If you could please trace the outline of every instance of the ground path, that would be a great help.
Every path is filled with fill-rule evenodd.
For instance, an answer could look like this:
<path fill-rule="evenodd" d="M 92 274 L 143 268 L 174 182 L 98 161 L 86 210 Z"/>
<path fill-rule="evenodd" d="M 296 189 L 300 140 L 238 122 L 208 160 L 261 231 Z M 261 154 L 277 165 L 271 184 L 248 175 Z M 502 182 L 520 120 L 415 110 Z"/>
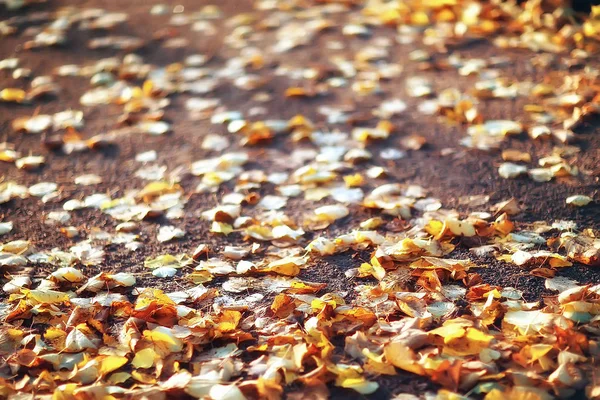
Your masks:
<path fill-rule="evenodd" d="M 597 42 L 588 37 L 579 42 L 567 28 L 556 34 L 568 19 L 555 11 L 557 29 L 540 28 L 533 5 L 531 20 L 515 22 L 510 10 L 471 3 L 474 21 L 464 3 L 453 7 L 421 6 L 419 2 L 360 2 L 263 1 L 179 2 L 178 6 L 101 0 L 35 2 L 21 9 L 0 11 L 1 91 L 0 186 L 3 342 L 2 391 L 87 396 L 146 394 L 151 396 L 278 397 L 282 390 L 294 398 L 319 398 L 326 395 L 389 398 L 404 392 L 414 396 L 441 390 L 500 399 L 524 391 L 564 396 L 600 393 L 594 381 L 598 308 L 600 207 L 600 152 Z"/>

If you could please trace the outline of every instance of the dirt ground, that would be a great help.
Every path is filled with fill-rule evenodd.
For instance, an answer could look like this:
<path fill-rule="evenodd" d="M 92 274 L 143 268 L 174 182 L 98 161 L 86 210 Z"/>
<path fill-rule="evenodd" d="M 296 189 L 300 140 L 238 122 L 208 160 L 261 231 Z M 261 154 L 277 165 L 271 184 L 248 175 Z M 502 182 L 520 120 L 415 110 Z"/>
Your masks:
<path fill-rule="evenodd" d="M 501 150 L 516 149 L 530 154 L 533 166 L 539 158 L 549 155 L 557 143 L 551 139 L 533 140 L 524 133 L 506 138 L 498 149 L 486 152 L 461 146 L 467 127 L 443 117 L 426 115 L 416 111 L 421 99 L 405 96 L 406 80 L 413 76 L 428 76 L 436 93 L 452 86 L 466 92 L 477 79 L 473 76 L 458 76 L 453 68 L 423 69 L 423 64 L 410 59 L 410 53 L 422 47 L 420 43 L 396 44 L 394 28 L 374 25 L 370 37 L 343 36 L 338 29 L 323 30 L 311 43 L 282 54 L 268 53 L 276 38 L 267 28 L 251 45 L 265 51 L 268 66 L 256 72 L 265 81 L 258 91 L 270 95 L 267 101 L 256 104 L 256 90 L 242 90 L 231 85 L 220 85 L 205 96 L 219 99 L 223 108 L 249 115 L 257 105 L 265 109 L 255 119 L 288 119 L 301 114 L 322 129 L 352 130 L 352 124 L 331 124 L 319 110 L 323 106 L 346 107 L 358 125 L 374 126 L 377 122 L 370 112 L 386 99 L 399 98 L 406 102 L 407 110 L 389 118 L 395 129 L 388 139 L 370 144 L 371 164 L 385 166 L 389 175 L 366 182 L 365 191 L 385 182 L 420 185 L 446 209 L 455 209 L 464 214 L 475 211 L 489 211 L 491 205 L 514 197 L 522 210 L 511 218 L 518 223 L 573 221 L 578 228 L 600 230 L 600 119 L 592 116 L 576 129 L 573 143 L 580 151 L 566 157 L 569 165 L 579 168 L 579 174 L 539 183 L 525 176 L 506 180 L 498 174 Z M 167 135 L 132 134 L 117 138 L 111 146 L 98 150 L 69 154 L 48 148 L 51 134 L 26 134 L 12 129 L 14 119 L 39 114 L 50 114 L 69 109 L 84 110 L 85 125 L 77 131 L 84 140 L 117 128 L 123 108 L 117 104 L 88 107 L 80 105 L 80 96 L 90 88 L 89 78 L 54 76 L 61 92 L 29 104 L 0 103 L 0 141 L 10 142 L 20 154 L 43 154 L 47 161 L 39 170 L 23 171 L 8 163 L 0 163 L 1 179 L 29 186 L 41 182 L 56 182 L 60 188 L 58 197 L 44 204 L 38 198 L 16 199 L 0 205 L 0 220 L 14 222 L 13 230 L 2 237 L 2 241 L 29 240 L 38 249 L 67 249 L 80 239 L 69 238 L 54 225 L 44 223 L 47 215 L 69 199 L 83 199 L 92 193 L 108 193 L 114 198 L 148 183 L 135 174 L 140 166 L 135 155 L 155 149 L 158 163 L 170 171 L 189 168 L 192 162 L 215 155 L 201 146 L 207 134 L 228 135 L 225 125 L 214 125 L 209 120 L 192 118 L 185 105 L 190 94 L 173 94 L 163 119 L 171 125 Z M 144 45 L 133 52 L 151 66 L 160 67 L 183 61 L 192 54 L 210 54 L 206 67 L 218 70 L 240 51 L 223 44 L 232 28 L 222 21 L 249 11 L 260 17 L 270 13 L 253 10 L 252 1 L 226 0 L 215 2 L 225 15 L 214 22 L 218 32 L 213 36 L 190 30 L 189 25 L 170 25 L 172 2 L 166 15 L 150 15 L 151 2 L 138 0 L 124 1 L 108 0 L 73 1 L 54 0 L 13 11 L 0 7 L 0 20 L 16 19 L 36 13 L 54 12 L 62 7 L 97 8 L 128 14 L 128 21 L 110 30 L 69 29 L 65 45 L 25 50 L 26 30 L 37 25 L 29 20 L 20 25 L 18 34 L 0 38 L 0 58 L 19 57 L 21 66 L 31 69 L 34 76 L 45 75 L 65 64 L 87 65 L 103 58 L 128 54 L 126 50 L 88 49 L 89 40 L 107 35 L 130 35 L 143 39 Z M 200 212 L 216 206 L 220 198 L 233 190 L 233 185 L 225 184 L 215 193 L 196 193 L 199 178 L 184 172 L 179 182 L 188 201 L 176 225 L 186 231 L 185 238 L 160 244 L 155 237 L 158 226 L 172 224 L 166 217 L 140 223 L 141 249 L 133 252 L 116 245 L 107 245 L 105 258 L 100 264 L 81 267 L 88 277 L 100 271 L 136 273 L 139 286 L 158 288 L 167 292 L 187 289 L 195 283 L 176 279 L 156 279 L 143 265 L 146 258 L 162 254 L 191 253 L 199 243 L 207 243 L 218 252 L 226 245 L 245 245 L 242 235 L 219 236 L 210 232 L 210 224 L 200 218 Z M 393 40 L 388 61 L 404 67 L 401 76 L 381 81 L 381 93 L 362 96 L 353 95 L 347 88 L 335 89 L 314 97 L 284 97 L 291 80 L 277 71 L 278 67 L 300 68 L 315 67 L 326 74 L 333 69 L 332 55 L 352 58 L 357 51 L 379 39 Z M 521 290 L 526 301 L 539 301 L 556 295 L 544 287 L 544 278 L 530 274 L 528 270 L 487 256 L 475 256 L 468 251 L 474 244 L 464 238 L 450 257 L 467 258 L 488 268 L 477 269 L 484 283 Z M 465 59 L 505 57 L 510 61 L 501 69 L 503 76 L 517 81 L 550 82 L 564 71 L 562 66 L 543 67 L 532 63 L 533 52 L 525 49 L 500 49 L 485 39 L 448 48 L 451 53 Z M 350 302 L 357 284 L 374 283 L 376 279 L 348 279 L 344 273 L 369 259 L 369 251 L 360 256 L 349 252 L 326 257 L 300 272 L 299 279 L 327 283 L 326 292 L 343 293 Z M 242 147 L 233 141 L 227 151 L 243 149 L 252 156 L 245 170 L 276 171 L 300 145 L 287 136 L 277 136 L 269 142 L 253 147 Z M 402 371 L 398 375 L 374 377 L 381 387 L 373 394 L 364 396 L 347 389 L 333 388 L 332 397 L 390 398 L 399 393 L 419 394 L 439 387 L 426 379 Z M 524 109 L 532 100 L 520 97 L 513 99 L 484 99 L 477 106 L 483 120 L 528 121 Z M 113 232 L 119 222 L 96 210 L 76 210 L 68 223 L 85 235 L 97 228 Z M 369 217 L 379 216 L 378 211 L 351 205 L 350 215 L 330 225 L 322 234 L 334 237 Z M 599 269 L 576 263 L 572 267 L 560 269 L 557 274 L 588 284 L 600 283 Z M 427 142 L 419 149 L 407 149 L 404 157 L 396 160 L 381 159 L 381 150 L 404 147 L 403 140 L 410 135 L 419 135 Z M 301 219 L 308 208 L 327 203 L 290 199 L 284 212 L 292 218 Z M 0 86 L 28 88 L 29 80 L 12 78 L 12 70 L 0 70 Z M 584 207 L 567 206 L 564 199 L 582 193 L 596 200 Z M 74 185 L 74 178 L 84 174 L 98 174 L 103 182 L 93 186 Z M 178 0 L 186 14 L 213 3 L 207 1 Z M 185 39 L 185 46 L 167 49 L 158 34 Z M 35 265 L 28 271 L 32 279 L 45 278 L 54 267 Z M 342 25 L 353 12 L 332 13 L 331 18 Z M 332 52 L 327 43 L 342 42 L 343 48 Z M 597 55 L 585 61 L 588 65 L 599 67 Z M 224 281 L 217 279 L 206 286 L 218 287 Z M 311 232 L 305 237 L 306 242 L 317 235 Z M 268 185 L 258 191 L 268 194 Z"/>

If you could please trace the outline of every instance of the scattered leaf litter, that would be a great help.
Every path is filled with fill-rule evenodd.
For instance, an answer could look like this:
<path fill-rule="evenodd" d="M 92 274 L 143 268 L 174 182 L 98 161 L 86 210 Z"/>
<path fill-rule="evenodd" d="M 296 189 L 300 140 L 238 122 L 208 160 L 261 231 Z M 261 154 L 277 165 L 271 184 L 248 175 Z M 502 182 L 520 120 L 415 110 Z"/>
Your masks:
<path fill-rule="evenodd" d="M 432 382 L 440 399 L 472 394 L 488 399 L 521 397 L 526 393 L 542 398 L 598 395 L 598 386 L 586 378 L 595 372 L 599 286 L 559 276 L 561 270 L 577 264 L 589 267 L 600 266 L 600 241 L 597 230 L 567 221 L 514 222 L 513 217 L 524 211 L 514 198 L 491 206 L 487 195 L 464 196 L 459 203 L 478 210 L 469 213 L 448 209 L 424 187 L 394 180 L 387 165 L 429 148 L 429 137 L 401 122 L 409 114 L 433 115 L 462 131 L 461 148 L 498 154 L 497 174 L 505 179 L 529 179 L 540 184 L 578 178 L 583 173 L 573 157 L 578 151 L 575 131 L 598 112 L 597 60 L 600 7 L 583 17 L 562 6 L 550 13 L 537 1 L 510 3 L 387 1 L 371 0 L 351 6 L 353 2 L 255 2 L 253 12 L 228 16 L 216 6 L 153 5 L 147 18 L 168 17 L 167 27 L 154 32 L 153 41 L 115 31 L 134 22 L 126 12 L 70 7 L 54 11 L 29 12 L 0 22 L 0 35 L 22 39 L 23 50 L 69 46 L 71 31 L 97 31 L 85 46 L 111 56 L 43 71 L 28 66 L 26 55 L 0 60 L 0 70 L 11 71 L 12 81 L 0 89 L 0 100 L 12 107 L 43 106 L 43 99 L 61 100 L 61 79 L 79 79 L 87 85 L 78 97 L 80 109 L 34 111 L 11 120 L 13 132 L 40 143 L 27 149 L 8 142 L 0 144 L 0 162 L 16 170 L 0 182 L 0 205 L 34 201 L 45 224 L 61 233 L 68 244 L 49 248 L 17 235 L 20 229 L 10 214 L 0 224 L 0 266 L 3 272 L 2 337 L 4 363 L 0 389 L 8 397 L 30 392 L 45 398 L 112 398 L 182 396 L 217 399 L 281 398 L 287 384 L 301 385 L 315 398 L 325 397 L 337 386 L 366 396 L 381 390 L 379 377 L 404 371 Z M 82 159 L 122 146 L 140 135 L 168 146 L 177 124 L 166 115 L 181 102 L 190 121 L 201 121 L 213 129 L 198 135 L 201 152 L 174 165 L 166 148 L 137 151 L 132 182 L 119 181 L 119 172 L 102 177 L 92 168 L 68 181 L 43 177 L 46 165 L 66 156 Z M 483 38 L 500 49 L 527 49 L 532 65 L 560 64 L 568 72 L 537 81 L 516 79 L 509 74 L 510 57 L 469 58 L 451 49 Z M 223 30 L 228 59 L 220 64 L 209 54 L 192 54 L 164 66 L 154 65 L 133 51 L 155 46 L 167 52 L 191 45 L 179 29 L 210 37 Z M 486 284 L 480 270 L 510 265 L 541 279 L 553 296 L 527 302 L 521 289 Z M 358 46 L 348 56 L 341 52 L 345 43 L 327 39 L 329 65 L 296 65 L 294 56 L 334 31 Z M 356 101 L 317 107 L 320 117 L 269 115 L 268 102 L 327 101 L 341 94 Z M 337 282 L 316 282 L 302 278 L 317 268 L 331 268 L 327 256 L 350 259 L 342 278 L 352 282 L 352 294 L 329 289 Z M 486 118 L 485 101 L 523 101 L 521 119 Z M 552 153 L 535 154 L 512 147 L 515 138 L 556 143 Z M 221 97 L 224 89 L 252 95 L 252 109 L 232 110 Z M 113 250 L 145 257 L 135 269 L 119 271 L 109 260 Z M 95 111 L 111 108 L 120 111 L 100 134 L 87 128 Z M 590 208 L 594 197 L 578 193 L 565 199 L 566 205 Z M 74 226 L 82 213 L 110 221 L 101 227 Z M 430 71 L 451 70 L 457 79 L 438 85 Z M 387 81 L 403 79 L 403 90 L 385 99 Z M 37 1 L 10 1 L 7 8 L 37 8 Z M 287 81 L 284 90 L 275 94 L 269 86 L 273 77 Z M 421 45 L 398 61 L 396 46 Z M 476 261 L 454 253 L 467 243 Z M 273 150 L 271 143 L 290 142 L 286 152 Z M 194 244 L 182 253 L 171 250 L 180 243 Z M 273 160 L 273 167 L 261 170 L 260 160 Z M 194 224 L 184 224 L 186 213 L 194 213 Z M 198 206 L 196 195 L 212 199 Z M 472 79 L 469 90 L 457 84 Z M 198 225 L 207 235 L 198 238 Z"/>

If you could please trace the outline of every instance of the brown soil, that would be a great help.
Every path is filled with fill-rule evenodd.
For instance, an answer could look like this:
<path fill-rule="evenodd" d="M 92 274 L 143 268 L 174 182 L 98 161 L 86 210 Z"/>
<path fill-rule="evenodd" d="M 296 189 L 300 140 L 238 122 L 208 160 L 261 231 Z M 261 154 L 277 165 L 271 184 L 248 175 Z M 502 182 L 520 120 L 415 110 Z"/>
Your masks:
<path fill-rule="evenodd" d="M 413 112 L 416 103 L 408 98 L 409 112 L 392 119 L 399 132 L 384 143 L 372 147 L 375 156 L 380 148 L 397 144 L 402 137 L 414 133 L 425 136 L 429 142 L 423 150 L 409 151 L 407 158 L 385 163 L 375 157 L 374 163 L 387 166 L 395 182 L 420 184 L 448 208 L 485 211 L 493 203 L 515 197 L 525 210 L 514 218 L 519 222 L 573 220 L 581 227 L 600 229 L 600 201 L 583 208 L 568 207 L 563 200 L 570 195 L 583 193 L 598 199 L 600 172 L 600 121 L 592 120 L 576 133 L 581 152 L 572 160 L 583 172 L 576 178 L 539 184 L 528 179 L 506 180 L 497 175 L 498 155 L 466 150 L 458 144 L 465 128 Z M 46 155 L 48 164 L 38 172 L 23 172 L 6 163 L 0 163 L 0 175 L 24 184 L 48 181 L 64 184 L 60 200 L 83 197 L 94 192 L 122 192 L 129 188 L 140 188 L 144 182 L 132 175 L 137 167 L 133 161 L 136 153 L 156 149 L 161 163 L 171 168 L 208 156 L 200 147 L 201 139 L 206 132 L 217 132 L 221 128 L 202 121 L 191 121 L 182 106 L 184 97 L 173 98 L 173 103 L 167 110 L 167 118 L 173 125 L 172 134 L 157 137 L 133 136 L 121 141 L 114 148 L 74 155 L 48 151 L 40 144 L 40 136 L 12 132 L 11 121 L 16 117 L 30 115 L 38 109 L 45 113 L 58 112 L 69 108 L 80 109 L 79 98 L 88 85 L 84 78 L 57 78 L 63 90 L 58 100 L 48 100 L 38 107 L 0 103 L 0 140 L 15 144 L 17 150 Z M 170 291 L 192 286 L 190 282 L 171 280 L 155 280 L 143 267 L 144 258 L 150 254 L 190 252 L 200 243 L 208 243 L 216 250 L 228 243 L 242 243 L 242 238 L 234 233 L 225 240 L 211 235 L 206 224 L 199 221 L 197 210 L 207 209 L 216 203 L 215 196 L 195 194 L 190 197 L 181 226 L 188 232 L 185 240 L 159 245 L 154 238 L 159 221 L 143 223 L 144 252 L 130 253 L 118 247 L 108 248 L 105 262 L 100 267 L 84 267 L 83 272 L 90 275 L 99 271 L 129 271 L 137 273 L 140 286 L 153 286 Z M 189 54 L 211 52 L 215 54 L 210 66 L 226 62 L 227 56 L 220 46 L 222 36 L 216 40 L 190 34 L 189 29 L 180 29 L 181 35 L 190 39 L 190 46 L 183 49 L 165 49 L 150 40 L 152 34 L 168 17 L 153 17 L 152 23 L 146 23 L 150 6 L 147 1 L 90 0 L 74 1 L 59 0 L 36 6 L 36 10 L 52 10 L 65 5 L 77 7 L 98 7 L 129 13 L 129 22 L 116 30 L 115 34 L 133 34 L 150 41 L 139 52 L 149 64 L 164 65 L 179 61 Z M 69 35 L 69 46 L 25 52 L 21 46 L 23 40 L 20 35 L 0 39 L 0 53 L 3 58 L 18 56 L 26 66 L 39 75 L 57 66 L 70 63 L 80 64 L 115 55 L 115 51 L 94 51 L 86 48 L 89 38 L 105 33 L 72 30 Z M 76 242 L 43 222 L 47 212 L 58 209 L 60 201 L 43 204 L 36 199 L 25 199 L 0 205 L 0 219 L 8 218 L 15 222 L 15 229 L 2 240 L 28 239 L 40 248 L 66 248 Z M 288 83 L 275 76 L 264 89 L 275 96 L 267 105 L 269 118 L 285 119 L 301 113 L 321 126 L 325 121 L 316 111 L 319 106 L 333 102 L 356 106 L 358 111 L 372 109 L 382 98 L 341 99 L 335 94 L 313 99 L 280 99 Z M 493 285 L 512 286 L 523 291 L 526 300 L 539 300 L 553 295 L 544 289 L 544 280 L 530 275 L 527 270 L 490 259 L 478 259 L 468 252 L 467 246 L 461 245 L 452 256 L 469 258 L 488 267 L 477 270 L 485 282 Z M 354 286 L 359 282 L 346 279 L 344 272 L 365 261 L 347 252 L 324 260 L 301 273 L 301 279 L 329 284 L 326 290 L 344 294 L 347 301 L 354 299 Z M 421 393 L 435 389 L 429 382 L 401 372 L 398 376 L 377 378 L 382 388 L 369 398 L 389 398 L 398 393 Z M 121 110 L 116 105 L 85 110 L 85 127 L 82 131 L 86 138 L 111 129 Z M 322 34 L 314 45 L 292 51 L 289 57 L 300 65 L 328 63 L 324 42 L 339 34 L 334 32 Z M 509 103 L 491 100 L 483 102 L 483 114 L 486 119 L 521 119 L 524 102 L 520 100 Z M 114 231 L 115 221 L 97 212 L 83 210 L 74 212 L 72 224 L 84 231 L 95 227 Z M 253 106 L 250 93 L 236 91 L 224 86 L 214 93 L 229 109 L 246 111 Z M 503 145 L 529 152 L 534 160 L 550 152 L 555 143 L 515 137 Z M 515 78 L 538 81 L 546 71 L 530 67 L 527 52 L 510 51 L 517 58 L 511 70 Z M 559 271 L 560 275 L 591 283 L 600 283 L 600 270 L 577 265 Z M 507 53 L 484 41 L 454 51 L 466 57 L 490 57 Z M 103 177 L 104 183 L 94 187 L 74 187 L 72 178 L 84 173 L 96 173 Z M 249 1 L 221 0 L 217 4 L 228 15 L 252 10 Z M 435 78 L 436 90 L 457 84 L 450 73 L 439 71 L 421 73 Z M 296 146 L 286 137 L 274 140 L 267 149 L 282 157 Z M 466 196 L 490 195 L 490 204 L 473 208 L 460 200 Z M 385 93 L 402 92 L 404 88 L 404 78 L 382 84 Z M 273 157 L 261 156 L 263 149 L 256 150 L 255 167 L 268 170 Z M 359 213 L 328 228 L 331 235 L 349 222 L 362 220 Z M 0 6 L 0 20 L 26 14 L 29 10 L 9 11 Z M 194 11 L 208 2 L 193 0 L 180 0 L 176 2 Z M 336 388 L 332 393 L 333 398 L 358 398 L 355 392 Z M 0 82 L 10 87 L 23 81 L 13 81 L 9 71 L 0 71 Z M 191 193 L 198 181 L 186 177 L 181 183 L 187 193 Z M 391 60 L 401 62 L 412 48 L 406 44 Z M 41 267 L 33 270 L 32 277 L 46 277 L 49 271 Z M 414 63 L 406 63 L 405 77 L 417 72 Z M 291 217 L 302 217 L 302 208 L 287 209 Z M 381 28 L 376 30 L 377 35 L 392 36 L 394 32 Z M 448 147 L 456 150 L 452 155 L 443 156 L 439 153 Z"/>

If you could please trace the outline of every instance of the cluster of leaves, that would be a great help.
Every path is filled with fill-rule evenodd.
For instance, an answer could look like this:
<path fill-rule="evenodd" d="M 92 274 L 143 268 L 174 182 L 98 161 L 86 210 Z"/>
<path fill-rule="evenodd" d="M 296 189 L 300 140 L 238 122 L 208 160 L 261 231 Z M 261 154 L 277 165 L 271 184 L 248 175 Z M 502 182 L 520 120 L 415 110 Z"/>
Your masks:
<path fill-rule="evenodd" d="M 9 242 L 2 245 L 1 261 L 6 269 L 40 261 L 62 265 L 45 279 L 34 282 L 26 276 L 16 275 L 2 288 L 9 295 L 3 306 L 2 354 L 6 359 L 2 374 L 22 376 L 17 380 L 3 379 L 3 395 L 23 391 L 53 392 L 59 399 L 84 396 L 151 395 L 185 392 L 193 396 L 214 398 L 279 397 L 285 384 L 297 380 L 313 390 L 328 382 L 369 395 L 379 387 L 367 375 L 396 375 L 396 368 L 427 377 L 447 389 L 486 394 L 492 398 L 511 392 L 552 392 L 566 396 L 585 385 L 595 366 L 587 361 L 599 351 L 586 334 L 600 314 L 600 288 L 557 277 L 546 278 L 547 289 L 560 292 L 553 303 L 525 302 L 519 289 L 489 286 L 472 270 L 484 267 L 467 260 L 448 258 L 457 237 L 476 237 L 493 244 L 487 245 L 520 266 L 530 265 L 540 270 L 570 266 L 570 260 L 596 265 L 600 262 L 599 240 L 569 232 L 549 241 L 549 249 L 565 249 L 566 257 L 548 250 L 526 251 L 545 240 L 533 231 L 517 231 L 504 213 L 491 222 L 472 217 L 462 220 L 439 211 L 423 214 L 420 225 L 405 233 L 381 235 L 375 231 L 357 231 L 329 239 L 320 237 L 307 244 L 308 254 L 252 263 L 246 260 L 253 249 L 225 248 L 221 256 L 196 263 L 194 259 L 207 253 L 205 247 L 190 255 L 156 257 L 145 262 L 148 269 L 196 267 L 188 276 L 195 281 L 209 282 L 215 276 L 227 277 L 221 288 L 209 288 L 200 283 L 187 290 L 166 293 L 158 289 L 137 287 L 135 276 L 129 273 L 103 273 L 88 278 L 77 265 L 99 264 L 103 250 L 80 244 L 67 253 L 34 251 L 27 242 Z M 373 251 L 371 261 L 347 272 L 349 276 L 377 278 L 375 282 L 356 287 L 358 298 L 350 305 L 339 294 L 326 292 L 326 283 L 311 283 L 293 277 L 323 254 L 345 252 L 349 249 Z M 345 338 L 345 358 L 338 357 L 332 343 L 338 337 Z M 255 359 L 250 362 L 240 361 L 241 346 Z M 243 374 L 253 378 L 240 383 L 226 383 Z M 233 298 L 226 293 L 245 293 L 250 296 Z M 457 305 L 466 300 L 469 305 L 466 310 Z M 40 332 L 31 326 L 47 326 Z"/>

